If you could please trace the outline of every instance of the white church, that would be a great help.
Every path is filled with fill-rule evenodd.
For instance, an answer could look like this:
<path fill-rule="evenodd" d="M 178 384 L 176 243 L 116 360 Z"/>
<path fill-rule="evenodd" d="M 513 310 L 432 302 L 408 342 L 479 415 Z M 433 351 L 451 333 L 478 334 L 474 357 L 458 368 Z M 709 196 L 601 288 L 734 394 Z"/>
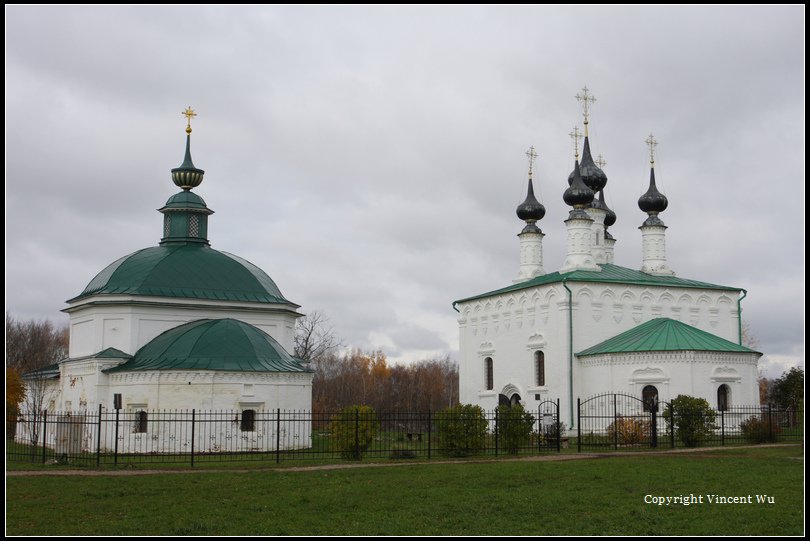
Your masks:
<path fill-rule="evenodd" d="M 235 422 L 229 428 L 250 450 L 273 448 L 276 438 L 262 437 L 253 421 L 258 412 L 278 409 L 311 410 L 313 372 L 291 355 L 299 306 L 284 297 L 272 279 L 263 270 L 236 255 L 211 248 L 208 238 L 208 218 L 213 212 L 201 197 L 191 190 L 202 183 L 204 171 L 193 166 L 190 150 L 191 119 L 196 114 L 189 108 L 183 113 L 188 117 L 185 158 L 181 166 L 171 170 L 172 181 L 181 191 L 171 196 L 159 212 L 163 214 L 162 237 L 158 246 L 147 247 L 119 258 L 97 274 L 79 295 L 67 301 L 70 320 L 69 357 L 35 376 L 43 376 L 46 389 L 41 408 L 58 412 L 97 412 L 100 405 L 107 412 L 115 407 L 138 416 L 120 450 L 125 451 L 142 436 L 159 437 L 157 423 L 149 423 L 150 412 L 162 410 L 226 410 L 236 412 Z M 309 446 L 308 437 L 298 445 Z M 205 441 L 196 448 L 206 451 Z"/>
<path fill-rule="evenodd" d="M 668 267 L 665 240 L 666 226 L 659 215 L 667 208 L 668 201 L 655 185 L 654 155 L 655 139 L 650 135 L 650 187 L 637 204 L 648 217 L 641 224 L 642 262 L 625 267 L 614 263 L 615 240 L 607 229 L 616 222 L 616 214 L 605 204 L 606 175 L 592 158 L 588 133 L 588 105 L 593 99 L 586 90 L 578 99 L 584 103 L 584 142 L 581 160 L 578 151 L 563 199 L 571 208 L 567 221 L 567 254 L 560 269 L 548 273 L 544 266 L 542 245 L 544 234 L 538 226 L 546 211 L 534 196 L 532 166 L 535 153 L 531 148 L 527 199 L 517 207 L 517 216 L 527 224 L 519 234 L 520 264 L 514 284 L 456 301 L 453 305 L 459 313 L 460 357 L 459 371 L 460 401 L 490 410 L 502 403 L 521 403 L 531 411 L 544 401 L 560 399 L 560 422 L 575 427 L 577 400 L 608 392 L 628 393 L 645 401 L 669 401 L 681 393 L 704 398 L 716 409 L 758 404 L 757 363 L 761 354 L 742 345 L 741 302 L 747 292 L 741 288 L 713 284 L 679 277 Z"/>

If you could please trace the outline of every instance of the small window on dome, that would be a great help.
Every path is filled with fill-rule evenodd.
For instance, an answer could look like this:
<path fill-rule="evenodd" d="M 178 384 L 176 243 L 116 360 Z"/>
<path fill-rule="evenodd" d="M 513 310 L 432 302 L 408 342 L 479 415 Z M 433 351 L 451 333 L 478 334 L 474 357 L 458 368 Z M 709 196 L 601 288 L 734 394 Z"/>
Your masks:
<path fill-rule="evenodd" d="M 169 237 L 170 233 L 171 221 L 171 216 L 167 214 L 164 219 L 164 238 Z"/>
<path fill-rule="evenodd" d="M 199 237 L 199 216 L 194 214 L 189 217 L 189 237 Z"/>

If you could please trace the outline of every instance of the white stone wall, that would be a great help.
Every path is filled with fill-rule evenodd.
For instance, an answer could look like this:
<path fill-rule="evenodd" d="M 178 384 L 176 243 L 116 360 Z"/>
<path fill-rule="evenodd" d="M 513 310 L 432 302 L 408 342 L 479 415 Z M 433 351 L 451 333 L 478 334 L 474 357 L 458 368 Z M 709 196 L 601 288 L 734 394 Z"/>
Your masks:
<path fill-rule="evenodd" d="M 195 371 L 141 371 L 113 373 L 109 375 L 109 391 L 103 402 L 105 406 L 112 407 L 113 395 L 121 392 L 124 408 L 136 407 L 155 410 L 180 409 L 224 410 L 229 409 L 294 409 L 311 410 L 312 373 L 274 373 Z"/>
<path fill-rule="evenodd" d="M 610 391 L 623 392 L 640 397 L 645 385 L 654 385 L 658 390 L 660 401 L 670 401 L 680 394 L 684 394 L 705 398 L 713 408 L 717 408 L 717 390 L 724 383 L 731 389 L 730 406 L 742 405 L 747 406 L 759 404 L 758 387 L 750 384 L 757 381 L 757 362 L 759 355 L 754 353 L 690 352 L 667 352 L 611 354 L 584 357 L 578 360 L 586 375 L 582 383 L 583 398 L 605 392 L 607 386 Z"/>
<path fill-rule="evenodd" d="M 148 342 L 163 332 L 184 323 L 205 318 L 233 318 L 255 326 L 267 332 L 289 352 L 293 351 L 295 321 L 300 315 L 289 305 L 271 305 L 256 303 L 236 303 L 182 299 L 176 302 L 161 298 L 104 296 L 104 304 L 91 304 L 101 297 L 91 297 L 73 305 L 66 310 L 70 313 L 70 340 L 69 357 L 74 358 L 92 355 L 109 347 L 113 347 L 131 355 Z"/>
<path fill-rule="evenodd" d="M 460 348 L 460 402 L 478 404 L 487 409 L 497 407 L 498 393 L 518 392 L 527 407 L 534 408 L 540 400 L 561 398 L 561 419 L 571 425 L 571 405 L 580 397 L 599 392 L 615 391 L 612 379 L 594 366 L 585 366 L 575 357 L 573 361 L 573 395 L 569 391 L 568 295 L 561 282 L 512 292 L 459 304 Z M 567 283 L 572 292 L 573 324 L 573 352 L 579 352 L 652 319 L 666 317 L 683 322 L 736 343 L 738 338 L 737 292 L 683 288 L 648 287 L 622 284 Z M 711 376 L 705 370 L 692 373 L 688 380 L 680 369 L 670 376 L 669 390 L 673 395 L 698 393 L 712 404 L 716 403 L 716 386 L 713 392 L 708 382 Z M 744 369 L 739 367 L 738 397 L 746 399 L 745 404 L 758 404 L 756 389 L 756 362 Z M 534 353 L 541 349 L 545 354 L 546 387 L 534 386 Z M 493 358 L 494 386 L 492 392 L 485 389 L 484 360 L 487 356 Z M 706 363 L 712 369 L 723 367 L 726 360 Z M 688 360 L 684 366 L 697 366 L 698 360 Z M 621 391 L 628 388 L 624 382 Z"/>

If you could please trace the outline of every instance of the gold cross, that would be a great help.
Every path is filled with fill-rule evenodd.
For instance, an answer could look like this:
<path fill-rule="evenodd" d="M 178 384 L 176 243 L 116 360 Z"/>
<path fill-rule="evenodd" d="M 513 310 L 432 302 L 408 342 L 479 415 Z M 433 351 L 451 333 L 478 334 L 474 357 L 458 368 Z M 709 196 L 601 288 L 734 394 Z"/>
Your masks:
<path fill-rule="evenodd" d="M 180 113 L 187 118 L 187 124 L 186 133 L 189 134 L 193 131 L 190 125 L 191 119 L 197 115 L 189 105 L 186 110 Z"/>
<path fill-rule="evenodd" d="M 596 100 L 595 96 L 589 93 L 589 89 L 585 86 L 584 86 L 581 94 L 575 94 L 575 99 L 582 104 L 585 130 L 585 136 L 588 137 L 589 112 L 589 108 Z"/>
<path fill-rule="evenodd" d="M 645 141 L 645 142 L 649 148 L 650 158 L 650 163 L 652 167 L 654 164 L 654 156 L 655 148 L 658 144 L 653 135 L 654 134 L 650 134 L 648 138 Z"/>
<path fill-rule="evenodd" d="M 534 161 L 539 156 L 532 145 L 529 150 L 527 150 L 525 154 L 529 160 L 529 170 L 528 174 L 530 179 L 532 179 Z"/>
<path fill-rule="evenodd" d="M 579 140 L 582 136 L 579 131 L 577 126 L 575 126 L 572 132 L 568 135 L 574 140 L 575 150 L 575 157 L 578 161 L 579 157 L 578 144 Z"/>
<path fill-rule="evenodd" d="M 600 153 L 595 161 L 596 165 L 601 169 L 603 169 L 607 162 L 606 162 L 601 154 Z"/>

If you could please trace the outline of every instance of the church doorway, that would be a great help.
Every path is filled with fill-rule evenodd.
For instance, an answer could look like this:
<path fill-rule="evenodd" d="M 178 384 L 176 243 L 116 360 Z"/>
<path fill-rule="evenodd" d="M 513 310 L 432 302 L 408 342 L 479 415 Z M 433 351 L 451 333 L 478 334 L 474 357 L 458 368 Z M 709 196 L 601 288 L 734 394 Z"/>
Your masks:
<path fill-rule="evenodd" d="M 506 406 L 511 407 L 511 403 L 510 398 L 505 395 L 506 394 L 499 394 L 498 401 L 498 406 Z"/>

